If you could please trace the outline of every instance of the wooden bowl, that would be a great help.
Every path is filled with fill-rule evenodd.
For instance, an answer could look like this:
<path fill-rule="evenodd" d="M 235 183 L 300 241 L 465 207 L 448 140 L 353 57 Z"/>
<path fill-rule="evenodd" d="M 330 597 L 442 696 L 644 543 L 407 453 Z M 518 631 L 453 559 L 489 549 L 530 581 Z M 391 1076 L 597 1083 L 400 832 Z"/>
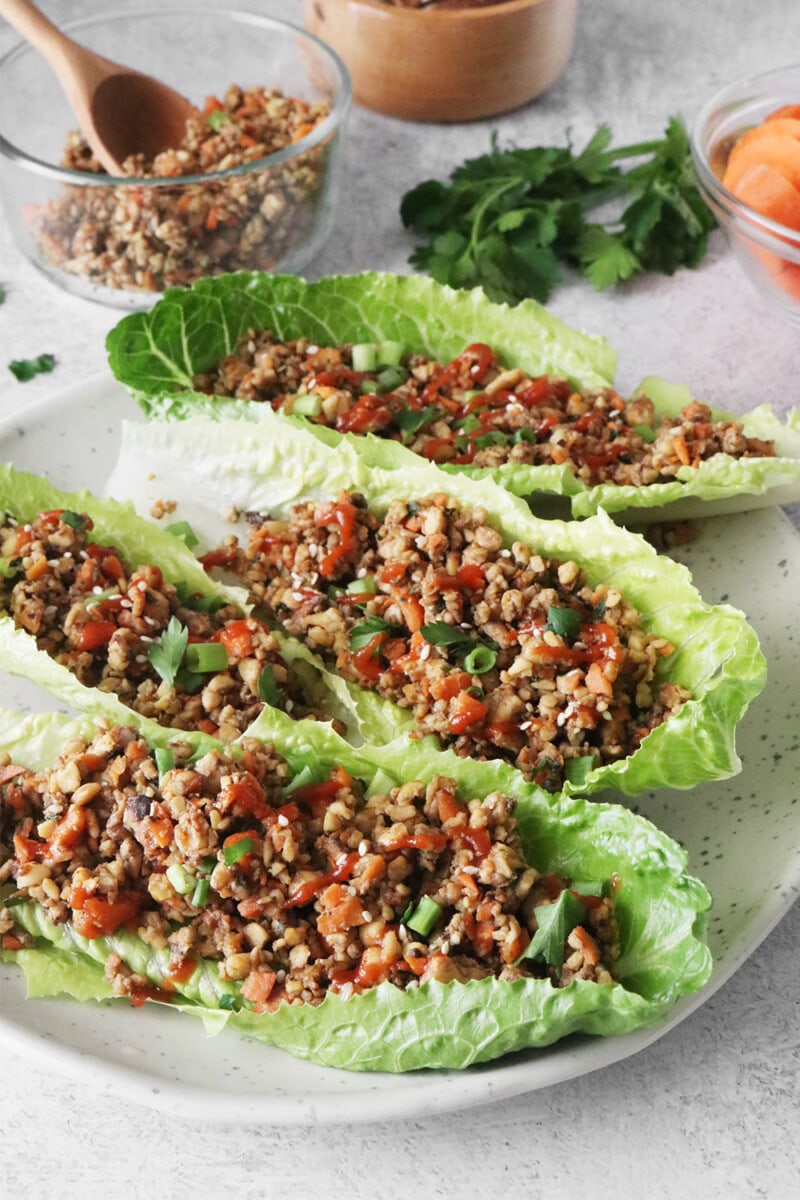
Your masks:
<path fill-rule="evenodd" d="M 423 121 L 463 121 L 496 115 L 525 104 L 550 87 L 564 70 L 574 45 L 577 0 L 509 0 L 488 6 L 425 10 L 392 6 L 379 0 L 304 0 L 304 25 L 338 53 L 351 72 L 355 101 L 390 116 Z"/>

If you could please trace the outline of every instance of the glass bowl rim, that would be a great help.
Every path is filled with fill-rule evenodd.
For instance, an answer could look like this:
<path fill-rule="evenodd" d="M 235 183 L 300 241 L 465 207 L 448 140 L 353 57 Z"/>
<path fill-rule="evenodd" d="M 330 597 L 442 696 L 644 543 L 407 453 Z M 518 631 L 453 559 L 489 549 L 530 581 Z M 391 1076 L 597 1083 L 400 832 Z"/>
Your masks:
<path fill-rule="evenodd" d="M 169 17 L 192 14 L 232 20 L 273 29 L 282 34 L 293 33 L 318 48 L 335 69 L 338 79 L 338 93 L 330 112 L 311 132 L 289 145 L 255 160 L 219 171 L 166 177 L 97 175 L 52 164 L 22 150 L 0 134 L 0 156 L 32 172 L 72 186 L 95 187 L 181 188 L 194 184 L 203 184 L 245 176 L 290 161 L 329 139 L 343 124 L 352 99 L 352 84 L 349 70 L 339 55 L 322 40 L 298 24 L 242 8 L 208 9 L 191 4 L 166 7 L 145 7 L 123 12 L 98 13 L 62 24 L 61 29 L 72 36 L 83 29 L 140 18 Z M 37 53 L 27 41 L 18 41 L 0 60 L 0 76 L 6 66 L 24 55 Z"/>
<path fill-rule="evenodd" d="M 778 222 L 752 208 L 733 194 L 715 174 L 710 165 L 706 147 L 710 139 L 706 135 L 707 128 L 720 108 L 739 99 L 746 103 L 748 89 L 765 90 L 770 81 L 791 71 L 798 71 L 798 89 L 800 93 L 800 64 L 792 63 L 757 74 L 742 77 L 717 90 L 698 111 L 690 130 L 690 150 L 699 182 L 704 190 L 732 221 L 744 219 L 766 239 L 777 238 L 785 249 L 787 245 L 796 250 L 800 250 L 800 232 Z"/>

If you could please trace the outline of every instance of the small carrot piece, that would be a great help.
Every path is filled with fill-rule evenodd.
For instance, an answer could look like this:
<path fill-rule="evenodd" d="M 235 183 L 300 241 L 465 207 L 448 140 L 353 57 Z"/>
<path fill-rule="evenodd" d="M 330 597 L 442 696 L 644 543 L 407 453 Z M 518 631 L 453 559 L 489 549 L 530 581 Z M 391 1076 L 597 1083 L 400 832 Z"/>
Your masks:
<path fill-rule="evenodd" d="M 595 694 L 608 696 L 613 694 L 613 688 L 611 683 L 604 673 L 599 663 L 595 662 L 590 665 L 586 675 L 586 685 L 589 690 Z"/>
<path fill-rule="evenodd" d="M 743 139 L 732 149 L 723 179 L 723 185 L 736 195 L 738 183 L 751 167 L 761 164 L 772 166 L 783 175 L 795 188 L 800 189 L 800 139 L 781 133 L 770 134 L 768 128 L 760 138 L 747 142 Z"/>
<path fill-rule="evenodd" d="M 791 184 L 782 173 L 774 167 L 764 164 L 759 164 L 748 169 L 738 181 L 735 193 L 738 198 L 758 212 L 776 222 L 795 230 L 800 230 L 800 191 Z"/>

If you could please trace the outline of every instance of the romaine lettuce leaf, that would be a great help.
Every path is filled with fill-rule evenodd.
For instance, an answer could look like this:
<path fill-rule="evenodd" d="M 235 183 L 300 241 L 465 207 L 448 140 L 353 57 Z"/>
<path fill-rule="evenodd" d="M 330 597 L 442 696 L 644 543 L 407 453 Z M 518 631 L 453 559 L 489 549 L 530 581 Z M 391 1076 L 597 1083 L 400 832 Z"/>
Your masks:
<path fill-rule="evenodd" d="M 711 973 L 711 958 L 704 936 L 710 898 L 702 883 L 688 874 L 686 852 L 643 818 L 622 807 L 563 796 L 555 801 L 511 771 L 442 754 L 427 740 L 412 751 L 404 738 L 386 747 L 355 750 L 321 722 L 295 722 L 276 709 L 266 709 L 247 736 L 259 736 L 297 766 L 311 754 L 329 771 L 338 764 L 368 784 L 376 777 L 428 781 L 437 774 L 454 774 L 464 797 L 485 797 L 504 782 L 512 783 L 525 856 L 542 871 L 563 873 L 573 878 L 617 879 L 615 898 L 621 948 L 613 985 L 599 985 L 578 979 L 561 990 L 544 980 L 430 983 L 404 991 L 387 983 L 349 1000 L 330 993 L 321 1006 L 283 1005 L 272 1015 L 221 1009 L 223 995 L 238 995 L 238 984 L 221 980 L 215 962 L 200 962 L 189 980 L 177 988 L 178 1007 L 204 1017 L 211 1032 L 227 1024 L 246 1035 L 325 1065 L 356 1070 L 405 1071 L 424 1068 L 460 1068 L 524 1048 L 545 1046 L 575 1031 L 608 1036 L 661 1023 L 679 998 L 701 989 Z M 68 924 L 55 926 L 38 906 L 26 901 L 13 908 L 15 920 L 36 939 L 35 949 L 3 955 L 26 970 L 30 994 L 101 998 L 109 994 L 100 970 L 112 951 L 157 986 L 168 977 L 168 951 L 152 947 L 129 930 L 87 941 Z M 56 756 L 75 723 L 60 715 L 21 718 L 18 714 L 0 713 L 0 748 L 22 764 L 37 768 Z"/>
<path fill-rule="evenodd" d="M 500 355 L 537 374 L 557 371 L 579 384 L 606 387 L 614 373 L 615 354 L 603 339 L 572 330 L 531 299 L 512 307 L 489 302 L 482 290 L 454 290 L 425 277 L 372 272 L 323 278 L 310 283 L 296 276 L 241 272 L 198 281 L 191 289 L 169 289 L 148 313 L 130 314 L 109 332 L 106 343 L 112 372 L 140 399 L 145 411 L 160 411 L 155 399 L 192 388 L 192 378 L 232 352 L 246 330 L 268 328 L 285 340 L 303 335 L 327 345 L 348 341 L 395 340 L 417 352 L 427 351 L 444 359 L 453 358 L 470 342 L 489 342 Z"/>
<path fill-rule="evenodd" d="M 192 391 L 193 378 L 232 351 L 247 328 L 268 328 L 284 339 L 305 335 L 330 344 L 386 339 L 399 340 L 414 350 L 448 360 L 474 340 L 489 343 L 508 366 L 517 365 L 534 374 L 550 372 L 568 377 L 577 385 L 607 387 L 613 380 L 614 354 L 604 341 L 571 330 L 531 300 L 512 308 L 491 303 L 479 289 L 467 292 L 446 288 L 425 277 L 373 273 L 325 278 L 311 284 L 295 277 L 239 273 L 201 281 L 191 289 L 168 291 L 150 312 L 127 316 L 108 334 L 107 345 L 112 372 L 135 395 L 148 416 L 182 420 L 198 411 L 257 419 L 265 405 L 209 397 Z M 722 454 L 696 468 L 683 467 L 674 482 L 637 487 L 602 484 L 589 488 L 566 465 L 506 463 L 494 468 L 444 465 L 444 471 L 493 481 L 520 497 L 536 496 L 542 512 L 550 515 L 542 495 L 568 498 L 573 516 L 586 517 L 603 508 L 639 524 L 669 516 L 672 520 L 800 500 L 800 412 L 793 411 L 784 425 L 765 404 L 738 418 L 748 435 L 776 441 L 775 459 L 736 459 Z M 346 435 L 372 466 L 404 470 L 419 459 L 399 443 L 379 437 Z M 657 416 L 673 416 L 692 399 L 687 388 L 650 377 L 639 387 L 654 401 Z M 299 418 L 291 418 L 334 445 L 343 435 Z M 732 414 L 714 409 L 717 419 L 730 419 Z"/>
<path fill-rule="evenodd" d="M 168 581 L 185 583 L 190 593 L 216 597 L 249 611 L 244 590 L 211 580 L 182 538 L 137 515 L 132 505 L 93 496 L 88 492 L 68 493 L 54 487 L 45 477 L 16 470 L 9 464 L 0 464 L 0 511 L 24 523 L 43 511 L 62 508 L 89 514 L 93 522 L 93 537 L 99 542 L 115 545 L 131 565 L 157 564 Z M 34 637 L 15 625 L 13 618 L 0 610 L 0 665 L 11 674 L 26 677 L 78 711 L 105 716 L 114 723 L 135 725 L 155 743 L 164 744 L 173 736 L 171 731 L 123 704 L 115 694 L 86 686 L 69 670 L 39 648 Z M 338 699 L 330 677 L 315 668 L 312 657 L 290 647 L 304 681 L 309 702 L 342 721 L 357 735 L 356 704 L 345 691 Z"/>
<path fill-rule="evenodd" d="M 179 422 L 124 423 L 120 457 L 108 485 L 110 492 L 132 499 L 142 511 L 149 511 L 153 488 L 167 492 L 207 546 L 213 544 L 233 528 L 223 514 L 231 507 L 242 512 L 253 510 L 285 516 L 296 501 L 334 497 L 344 488 L 360 492 L 380 517 L 393 499 L 419 498 L 445 490 L 457 506 L 484 506 L 509 547 L 517 540 L 534 547 L 547 558 L 574 559 L 585 569 L 589 584 L 613 584 L 640 610 L 644 627 L 665 637 L 677 647 L 665 666 L 664 677 L 689 689 L 693 698 L 676 715 L 652 731 L 632 757 L 593 770 L 580 785 L 567 784 L 564 789 L 588 794 L 608 786 L 632 795 L 654 786 L 686 788 L 704 779 L 725 778 L 740 769 L 734 746 L 735 726 L 765 683 L 766 667 L 755 633 L 738 610 L 726 605 L 711 607 L 702 601 L 685 567 L 658 554 L 643 538 L 616 525 L 604 512 L 582 522 L 544 521 L 534 516 L 524 502 L 490 482 L 446 475 L 418 459 L 404 471 L 370 469 L 351 444 L 328 445 L 288 421 L 216 422 L 206 416 Z M 380 726 L 365 710 L 360 714 L 362 734 L 368 743 L 386 738 L 386 701 L 382 701 Z M 407 716 L 393 705 L 398 727 Z"/>

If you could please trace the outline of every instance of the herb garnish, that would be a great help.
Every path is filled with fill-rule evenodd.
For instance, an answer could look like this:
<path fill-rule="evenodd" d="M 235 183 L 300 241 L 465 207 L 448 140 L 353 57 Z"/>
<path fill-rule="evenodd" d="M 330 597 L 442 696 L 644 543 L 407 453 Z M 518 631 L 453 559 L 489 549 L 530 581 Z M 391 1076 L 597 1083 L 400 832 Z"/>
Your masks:
<path fill-rule="evenodd" d="M 8 364 L 8 368 L 20 382 L 27 382 L 40 373 L 47 373 L 53 370 L 55 363 L 55 355 L 48 353 L 44 353 L 34 358 L 21 360 L 14 360 Z"/>
<path fill-rule="evenodd" d="M 408 444 L 411 440 L 412 436 L 426 425 L 432 423 L 443 415 L 443 410 L 437 406 L 427 406 L 419 409 L 404 408 L 393 414 L 393 419 L 402 432 L 403 436 L 403 443 Z"/>
<path fill-rule="evenodd" d="M 369 614 L 364 620 L 353 626 L 348 637 L 351 650 L 360 650 L 367 646 L 376 635 L 392 630 L 392 626 L 381 617 L 375 614 Z"/>
<path fill-rule="evenodd" d="M 148 660 L 158 674 L 171 688 L 174 684 L 188 643 L 188 629 L 179 622 L 176 617 L 172 616 L 166 629 L 159 640 L 151 644 L 148 651 Z"/>
<path fill-rule="evenodd" d="M 564 961 L 566 939 L 570 932 L 583 921 L 586 914 L 586 908 L 569 889 L 565 888 L 554 903 L 536 907 L 534 911 L 538 927 L 526 949 L 517 961 L 528 959 L 542 959 L 559 971 Z"/>
<path fill-rule="evenodd" d="M 420 631 L 423 637 L 429 644 L 445 646 L 454 659 L 462 661 L 465 668 L 472 674 L 483 674 L 495 665 L 499 645 L 491 639 L 475 638 L 444 621 L 435 621 L 422 626 Z"/>
<path fill-rule="evenodd" d="M 561 263 L 578 268 L 598 290 L 607 289 L 639 272 L 652 270 L 671 275 L 679 266 L 696 267 L 706 251 L 708 235 L 716 223 L 696 187 L 686 128 L 678 117 L 670 118 L 662 139 L 613 148 L 609 126 L 601 125 L 583 150 L 576 153 L 571 146 L 500 149 L 495 134 L 490 153 L 463 163 L 451 174 L 449 184 L 429 179 L 404 195 L 400 209 L 403 222 L 426 238 L 409 259 L 414 266 L 428 271 L 437 281 L 461 288 L 481 286 L 492 300 L 515 303 L 528 296 L 545 301 L 562 276 Z M 589 211 L 616 199 L 626 206 L 617 218 L 595 222 L 588 220 Z M 620 162 L 633 159 L 643 160 L 626 173 L 620 169 Z"/>
<path fill-rule="evenodd" d="M 547 615 L 546 629 L 567 640 L 575 638 L 580 630 L 581 620 L 580 616 L 574 609 L 555 606 L 549 606 Z"/>
<path fill-rule="evenodd" d="M 270 664 L 266 664 L 262 669 L 258 677 L 256 690 L 259 698 L 272 707 L 277 707 L 282 700 L 283 692 L 276 680 L 273 668 Z"/>
<path fill-rule="evenodd" d="M 208 125 L 214 132 L 218 133 L 228 118 L 229 115 L 225 109 L 219 108 L 212 111 L 208 117 Z"/>

